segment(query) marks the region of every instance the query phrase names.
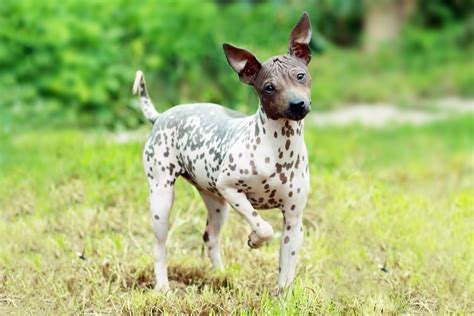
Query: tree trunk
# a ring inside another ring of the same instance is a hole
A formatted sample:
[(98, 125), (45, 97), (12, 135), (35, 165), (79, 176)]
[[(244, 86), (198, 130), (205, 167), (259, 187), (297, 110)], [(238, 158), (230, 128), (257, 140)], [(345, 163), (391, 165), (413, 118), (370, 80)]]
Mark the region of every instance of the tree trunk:
[(392, 42), (399, 37), (404, 25), (417, 6), (417, 0), (365, 0), (364, 4), (366, 8), (366, 13), (364, 17), (364, 35), (365, 39), (364, 46), (364, 50), (368, 52), (374, 52), (383, 44)]

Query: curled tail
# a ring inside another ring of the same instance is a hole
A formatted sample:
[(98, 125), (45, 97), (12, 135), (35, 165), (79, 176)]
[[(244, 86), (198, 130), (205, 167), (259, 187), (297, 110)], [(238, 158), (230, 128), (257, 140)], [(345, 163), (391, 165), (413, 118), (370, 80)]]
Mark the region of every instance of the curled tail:
[(147, 120), (154, 124), (159, 115), (154, 106), (148, 94), (145, 81), (143, 72), (139, 69), (136, 73), (135, 80), (133, 86), (133, 94), (139, 93), (141, 109), (143, 113)]

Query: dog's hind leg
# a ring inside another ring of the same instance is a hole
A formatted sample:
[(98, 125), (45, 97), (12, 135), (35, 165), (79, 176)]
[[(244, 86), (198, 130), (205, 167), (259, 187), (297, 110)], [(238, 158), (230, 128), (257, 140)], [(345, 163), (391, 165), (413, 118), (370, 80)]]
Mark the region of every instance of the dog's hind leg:
[(202, 197), (208, 211), (207, 221), (205, 231), (203, 235), (203, 239), (206, 245), (208, 255), (214, 269), (222, 269), (223, 267), (221, 256), (220, 243), (220, 233), (222, 226), (227, 218), (229, 210), (229, 205), (224, 199), (213, 196), (208, 193), (199, 191)]
[(170, 211), (174, 200), (174, 185), (167, 185), (166, 187), (160, 183), (151, 180), (149, 181), (150, 187), (150, 197), (149, 195), (152, 221), (152, 225), (156, 238), (154, 262), (154, 268), (156, 281), (155, 286), (155, 290), (159, 291), (169, 289), (167, 269), (167, 260), (166, 243), (168, 232), (168, 225)]
[[(152, 225), (156, 238), (154, 263), (155, 277), (156, 277), (155, 290), (167, 290), (169, 287), (167, 271), (167, 262), (166, 243), (168, 232), (168, 224), (170, 212), (174, 201), (174, 187), (176, 178), (180, 171), (176, 169), (177, 162), (172, 156), (168, 154), (168, 159), (164, 159), (165, 157), (161, 157), (165, 151), (160, 149), (156, 150), (149, 144), (152, 141), (150, 139), (145, 147), (143, 159), (145, 171), (149, 186), (149, 200), (151, 212)], [(160, 160), (156, 160), (158, 155)]]

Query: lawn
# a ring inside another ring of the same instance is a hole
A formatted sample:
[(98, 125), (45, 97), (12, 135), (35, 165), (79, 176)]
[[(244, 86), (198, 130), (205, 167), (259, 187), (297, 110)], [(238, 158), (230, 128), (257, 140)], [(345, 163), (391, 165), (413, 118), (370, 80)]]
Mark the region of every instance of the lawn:
[(281, 214), (276, 210), (263, 212), (263, 217), (276, 227), (276, 236), (270, 244), (258, 250), (250, 250), (246, 244), (249, 228), (233, 211), (223, 231), (223, 250), (226, 268), (222, 273), (211, 272), (201, 238), (205, 223), (205, 210), (197, 192), (183, 180), (178, 182), (169, 241), (169, 272), (173, 291), (165, 295), (153, 293), (152, 247), (154, 240), (147, 208), (147, 187), (141, 164), (141, 140), (118, 144), (108, 132), (71, 130), (25, 130), (18, 134), (0, 132), (0, 313), (64, 314), (101, 313), (184, 313), (207, 314), (249, 313), (326, 314), (470, 313), (474, 312), (473, 257), (474, 249), (473, 116), (469, 115), (418, 127), (398, 126), (382, 129), (368, 129), (358, 126), (324, 128), (306, 127), (306, 139), (311, 160), (312, 188), (304, 218), (305, 243), (300, 256), (297, 282), (280, 297), (274, 295), (277, 278), (279, 237)]

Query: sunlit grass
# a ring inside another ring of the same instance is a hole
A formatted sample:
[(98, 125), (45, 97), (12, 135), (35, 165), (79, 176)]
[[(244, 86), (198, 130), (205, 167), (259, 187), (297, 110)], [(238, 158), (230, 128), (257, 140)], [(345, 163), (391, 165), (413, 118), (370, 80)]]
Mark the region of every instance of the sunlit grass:
[(305, 215), (305, 243), (301, 254), (297, 283), (281, 297), (274, 296), (277, 277), (280, 215), (277, 211), (264, 212), (263, 216), (276, 227), (276, 239), (263, 249), (251, 250), (245, 245), (249, 229), (233, 211), (222, 235), (226, 271), (214, 274), (205, 255), (201, 237), (205, 222), (205, 210), (197, 192), (185, 181), (178, 182), (169, 241), (171, 293), (160, 295), (153, 294), (152, 245), (154, 240), (147, 209), (146, 184), (140, 161), (142, 142), (114, 143), (107, 134), (93, 131), (33, 131), (0, 136), (0, 312), (21, 311), (55, 313), (140, 313), (155, 312), (208, 314), (247, 311), (274, 313), (285, 311), (289, 314), (324, 313), (415, 313), (473, 312), (473, 243), (474, 209), (472, 115), (422, 127), (397, 127), (381, 130), (367, 130), (357, 127), (319, 129), (307, 127), (306, 138), (311, 160), (312, 191)]

